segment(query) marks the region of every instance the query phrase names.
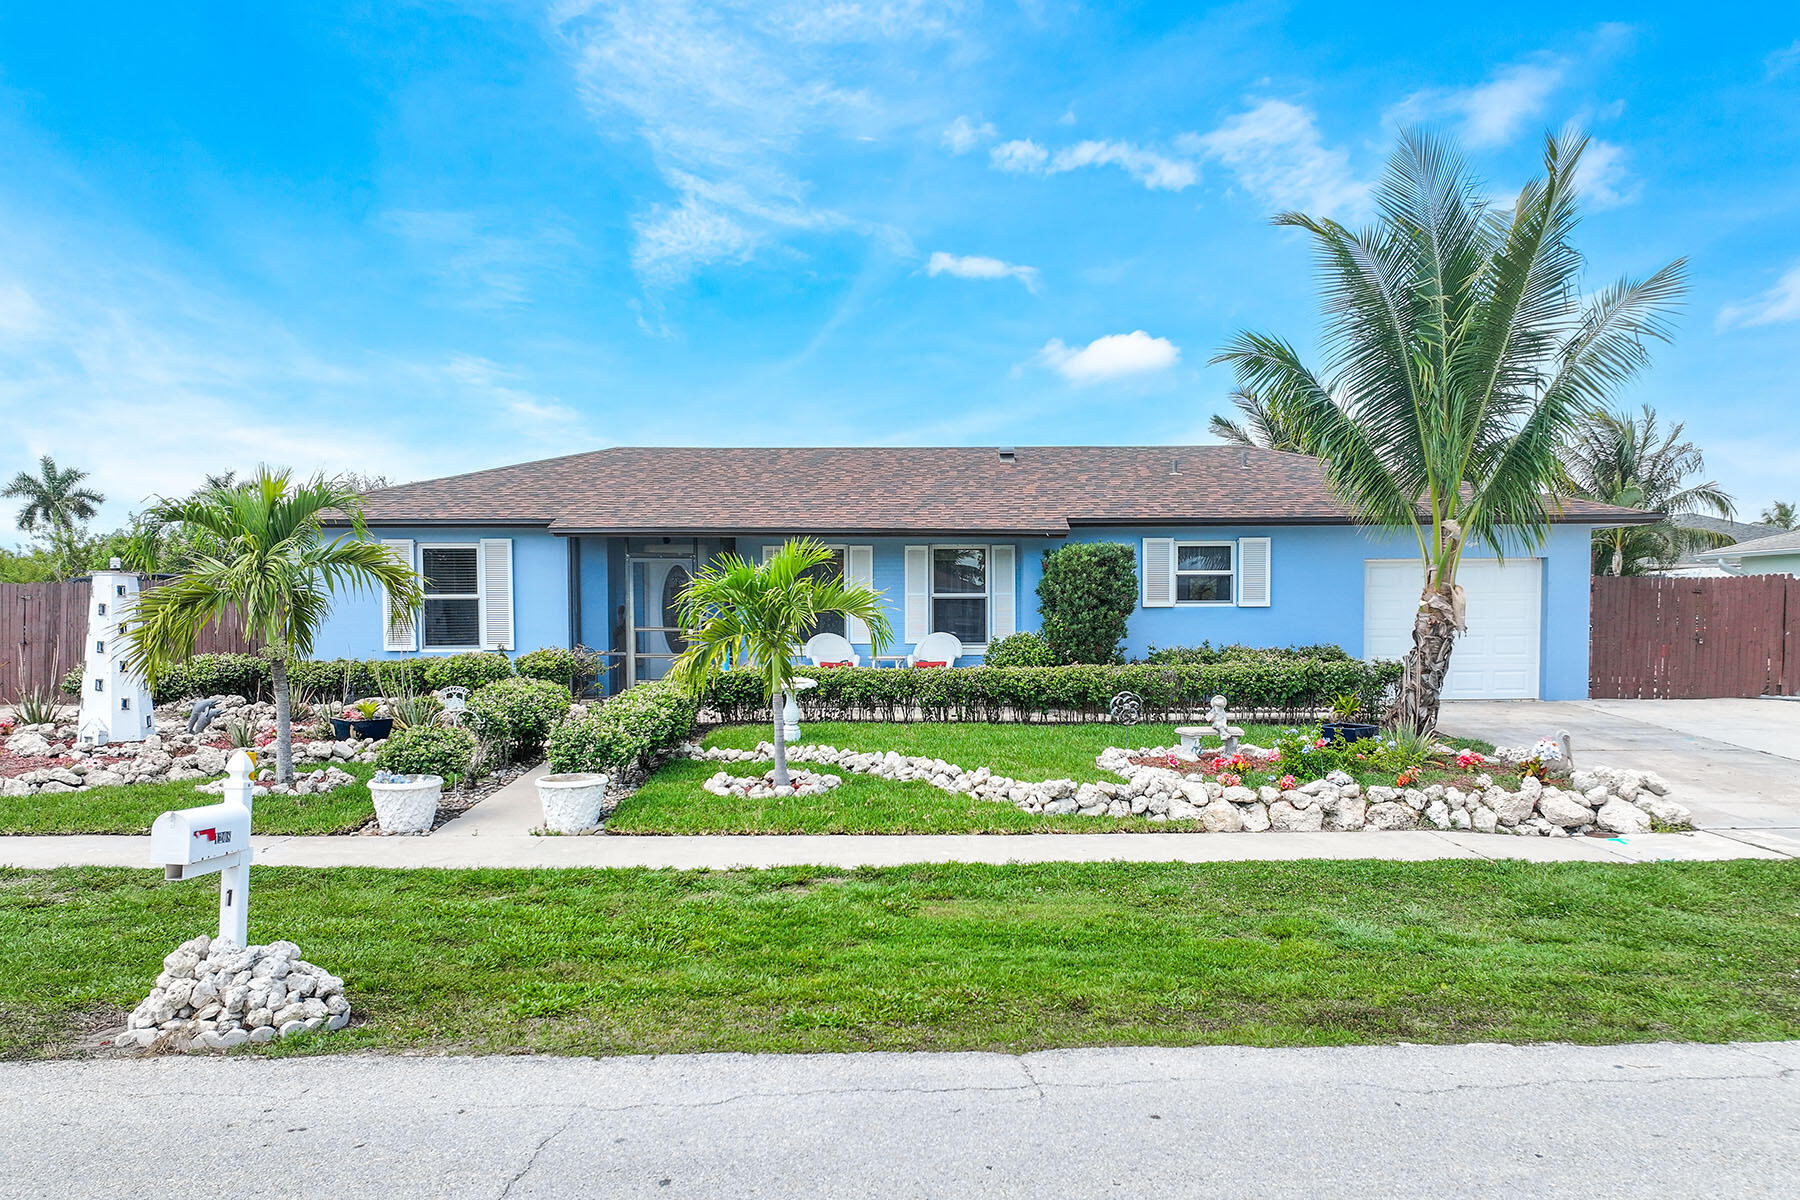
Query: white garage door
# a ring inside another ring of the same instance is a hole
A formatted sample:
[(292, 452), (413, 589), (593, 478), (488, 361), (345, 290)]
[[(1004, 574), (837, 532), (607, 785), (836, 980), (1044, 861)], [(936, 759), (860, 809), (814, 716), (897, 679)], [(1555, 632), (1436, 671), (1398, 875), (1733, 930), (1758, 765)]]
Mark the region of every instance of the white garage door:
[[(1457, 640), (1443, 694), (1444, 699), (1534, 699), (1539, 696), (1542, 559), (1508, 559), (1503, 567), (1494, 559), (1464, 559), (1458, 574), (1466, 595), (1468, 631)], [(1413, 620), (1422, 586), (1421, 567), (1416, 560), (1367, 560), (1365, 580), (1365, 658), (1402, 658), (1411, 649)]]

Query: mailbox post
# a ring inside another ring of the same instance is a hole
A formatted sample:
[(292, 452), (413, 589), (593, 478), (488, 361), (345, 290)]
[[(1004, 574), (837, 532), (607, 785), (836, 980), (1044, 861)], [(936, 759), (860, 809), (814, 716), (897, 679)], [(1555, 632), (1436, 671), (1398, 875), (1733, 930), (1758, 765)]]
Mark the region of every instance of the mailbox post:
[(247, 908), (252, 851), (250, 842), (253, 754), (240, 749), (231, 755), (221, 803), (162, 813), (154, 822), (151, 833), (151, 857), (164, 867), (166, 880), (184, 880), (216, 873), (221, 875), (219, 938), (242, 947), (248, 945)]

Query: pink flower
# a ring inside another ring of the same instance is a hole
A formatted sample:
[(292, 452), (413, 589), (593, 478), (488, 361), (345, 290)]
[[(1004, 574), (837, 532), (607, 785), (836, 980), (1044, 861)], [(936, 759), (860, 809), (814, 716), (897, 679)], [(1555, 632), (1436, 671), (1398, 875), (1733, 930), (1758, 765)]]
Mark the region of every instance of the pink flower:
[(1218, 774), (1218, 781), (1222, 786), (1229, 787), (1238, 786), (1241, 781), (1240, 776), (1234, 773), (1228, 771)]
[(1284, 774), (1278, 781), (1277, 786), (1282, 790), (1290, 790), (1297, 786), (1297, 778), (1292, 774)]
[(1457, 755), (1456, 762), (1459, 767), (1466, 768), (1483, 764), (1485, 760), (1484, 756), (1472, 750), (1465, 750)]

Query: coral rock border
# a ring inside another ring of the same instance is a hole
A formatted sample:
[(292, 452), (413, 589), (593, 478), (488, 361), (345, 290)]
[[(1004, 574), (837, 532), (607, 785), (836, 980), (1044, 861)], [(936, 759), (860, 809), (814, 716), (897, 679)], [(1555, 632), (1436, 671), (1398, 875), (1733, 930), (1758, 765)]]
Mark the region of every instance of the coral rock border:
[(265, 1044), (309, 1030), (339, 1030), (349, 1023), (351, 1012), (342, 979), (300, 958), (299, 946), (287, 940), (246, 947), (202, 935), (182, 944), (164, 959), (164, 968), (149, 996), (130, 1014), (125, 1031), (113, 1039), (115, 1046), (126, 1048), (223, 1051), (247, 1044)]
[[(1109, 748), (1096, 757), (1096, 766), (1122, 776), (1124, 783), (1016, 780), (983, 767), (970, 770), (941, 759), (801, 744), (787, 747), (788, 761), (825, 765), (889, 780), (924, 782), (940, 790), (1010, 804), (1028, 813), (1196, 822), (1205, 832), (1455, 830), (1506, 835), (1560, 837), (1597, 832), (1624, 834), (1648, 832), (1654, 824), (1688, 825), (1689, 810), (1668, 798), (1668, 785), (1656, 773), (1604, 768), (1572, 771), (1565, 788), (1527, 776), (1513, 793), (1481, 774), (1471, 790), (1434, 783), (1421, 788), (1363, 787), (1342, 771), (1289, 788), (1225, 786), (1198, 771), (1134, 764), (1132, 760), (1181, 758), (1181, 747)], [(773, 743), (762, 742), (752, 751), (689, 744), (687, 756), (710, 762), (759, 762), (773, 759)], [(755, 795), (767, 779), (718, 773), (704, 785), (713, 794)]]

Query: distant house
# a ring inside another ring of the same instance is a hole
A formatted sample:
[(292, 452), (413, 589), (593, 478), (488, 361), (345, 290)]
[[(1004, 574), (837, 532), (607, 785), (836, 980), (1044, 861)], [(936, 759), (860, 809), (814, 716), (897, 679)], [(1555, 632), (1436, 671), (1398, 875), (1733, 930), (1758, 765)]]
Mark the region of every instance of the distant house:
[(1702, 552), (1694, 556), (1698, 561), (1713, 566), (1728, 575), (1783, 574), (1800, 576), (1800, 531), (1783, 531), (1771, 535), (1740, 542), (1733, 545)]
[[(1761, 538), (1781, 531), (1774, 525), (1740, 522), (1699, 514), (1672, 516), (1669, 522), (1679, 528), (1702, 531), (1735, 544)], [(1677, 577), (1722, 577), (1734, 573), (1726, 570), (1716, 562), (1702, 557), (1699, 551), (1690, 551), (1669, 566), (1650, 572), (1652, 574)]]
[[(428, 582), (421, 621), (389, 625), (379, 597), (339, 600), (316, 644), (320, 656), (412, 655), (583, 644), (615, 654), (610, 687), (662, 676), (683, 644), (676, 622), (677, 597), (696, 571), (723, 552), (758, 559), (790, 537), (813, 534), (835, 550), (835, 571), (885, 592), (901, 655), (932, 632), (952, 632), (966, 647), (962, 665), (977, 664), (991, 640), (1040, 626), (1035, 594), (1045, 552), (1073, 542), (1121, 541), (1136, 552), (1141, 587), (1124, 648), (1137, 657), (1154, 645), (1335, 643), (1367, 657), (1400, 657), (1408, 650), (1421, 580), (1412, 536), (1356, 526), (1328, 494), (1319, 462), (1298, 454), (1220, 446), (712, 449), (615, 448), (383, 489), (366, 498), (371, 531)], [(1554, 514), (1547, 543), (1528, 557), (1513, 546), (1502, 564), (1491, 547), (1470, 546), (1460, 573), (1469, 595), (1469, 634), (1459, 642), (1445, 694), (1450, 697), (1585, 698), (1588, 680), (1590, 533), (1595, 527), (1655, 520), (1655, 515), (1572, 499)], [(867, 656), (868, 632), (852, 621), (842, 632)]]

